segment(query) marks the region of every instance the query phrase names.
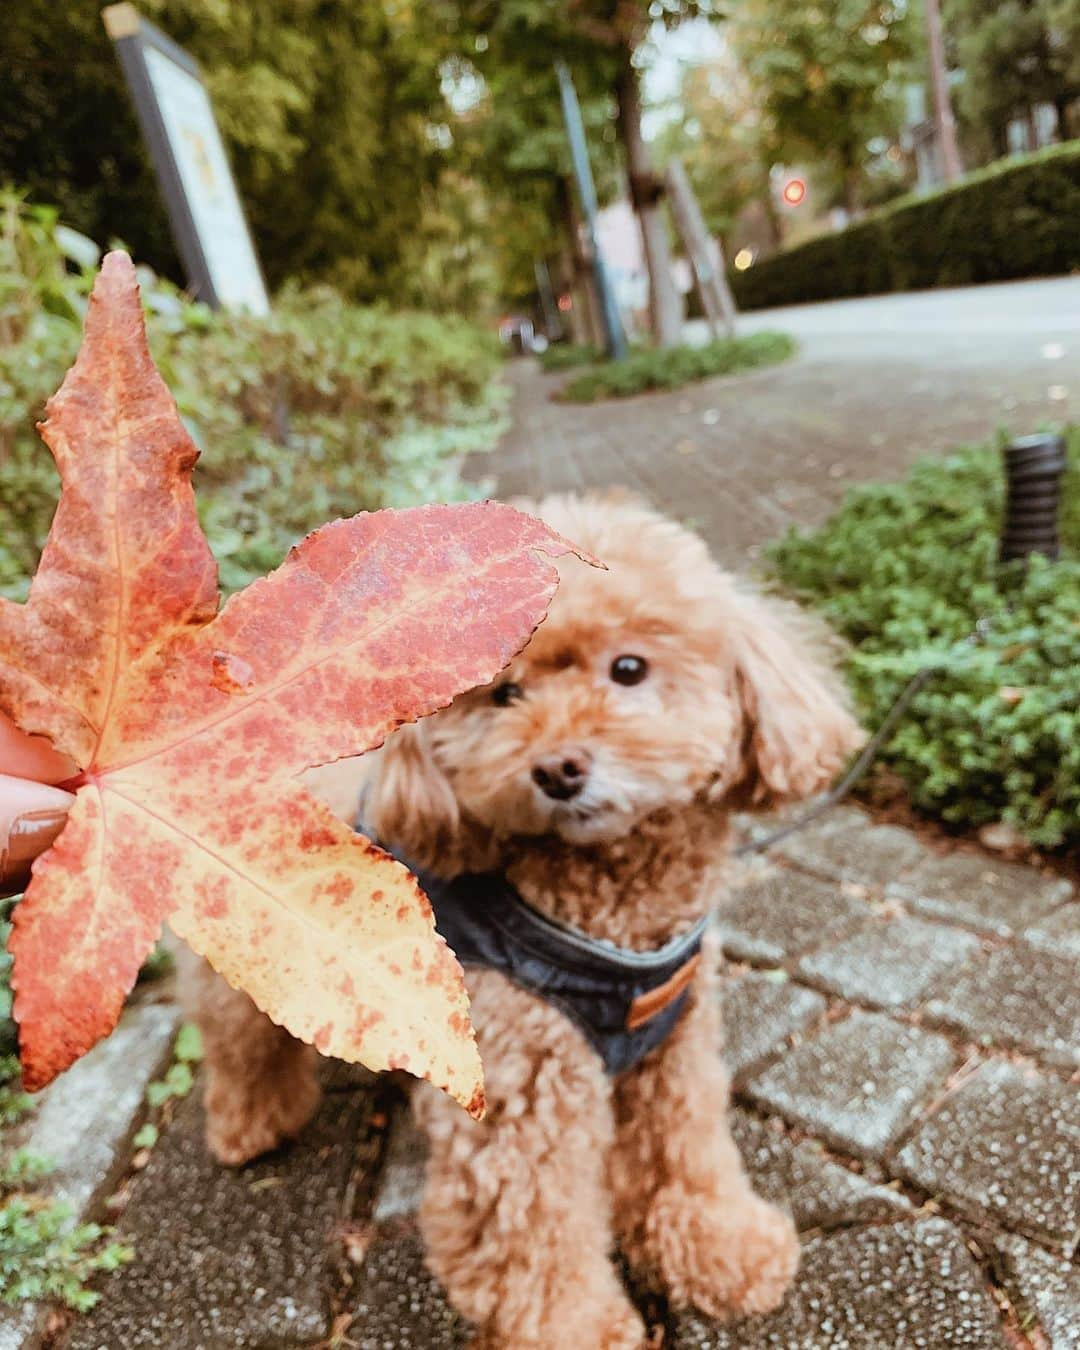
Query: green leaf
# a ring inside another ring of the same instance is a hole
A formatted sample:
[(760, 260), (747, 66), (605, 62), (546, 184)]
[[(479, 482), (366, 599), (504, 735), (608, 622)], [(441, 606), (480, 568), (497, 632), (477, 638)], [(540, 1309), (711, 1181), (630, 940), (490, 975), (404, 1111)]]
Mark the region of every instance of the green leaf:
[(189, 1063), (197, 1063), (202, 1060), (204, 1051), (200, 1031), (194, 1023), (185, 1023), (180, 1029), (177, 1035), (174, 1047), (174, 1055), (177, 1060)]
[(159, 1136), (158, 1128), (153, 1124), (148, 1122), (137, 1131), (132, 1141), (134, 1147), (138, 1149), (149, 1149), (154, 1147), (158, 1140)]

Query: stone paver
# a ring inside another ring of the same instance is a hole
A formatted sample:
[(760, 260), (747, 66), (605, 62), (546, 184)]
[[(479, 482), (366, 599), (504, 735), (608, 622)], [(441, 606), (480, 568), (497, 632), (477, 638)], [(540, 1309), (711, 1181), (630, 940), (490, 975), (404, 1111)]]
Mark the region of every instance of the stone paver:
[(944, 1037), (900, 1024), (881, 1014), (854, 1011), (850, 1017), (825, 1029), (818, 1037), (798, 1045), (774, 1066), (749, 1081), (743, 1090), (755, 1101), (806, 1127), (844, 1152), (876, 1158), (895, 1142), (946, 1079), (954, 1065), (954, 1052)]
[(961, 964), (979, 950), (979, 940), (964, 931), (901, 915), (862, 928), (853, 935), (804, 957), (795, 968), (800, 979), (852, 1001), (883, 1008), (904, 1008), (914, 1003), (946, 972)]
[(740, 1108), (732, 1109), (732, 1129), (748, 1171), (760, 1193), (790, 1210), (800, 1232), (845, 1226), (872, 1220), (895, 1218), (912, 1207), (897, 1190), (871, 1182), (829, 1159), (820, 1145), (806, 1141), (795, 1143), (772, 1121), (767, 1123)]
[(873, 918), (873, 912), (865, 902), (844, 894), (836, 884), (824, 882), (800, 872), (778, 869), (735, 894), (719, 911), (717, 927), (725, 950), (733, 958), (774, 965), (855, 928)]
[(805, 1245), (802, 1266), (793, 1289), (778, 1312), (718, 1327), (696, 1314), (683, 1315), (677, 1323), (673, 1350), (951, 1350), (1005, 1350), (1006, 1344), (997, 1315), (980, 1271), (955, 1227), (939, 1219), (870, 1226), (818, 1238)]
[[(424, 1267), (422, 1248), (413, 1218), (421, 1187), (424, 1150), (422, 1138), (404, 1111), (395, 1123), (372, 1217), (380, 1224), (347, 1300), (354, 1319), (347, 1335), (363, 1350), (440, 1350), (465, 1344), (467, 1328), (452, 1312), (441, 1289)], [(761, 1193), (791, 1209), (801, 1232), (898, 1217), (911, 1211), (910, 1203), (893, 1189), (872, 1183), (831, 1161), (813, 1143), (796, 1144), (769, 1124), (737, 1108), (732, 1113), (732, 1128), (748, 1169)]]
[(372, 1108), (373, 1088), (328, 1093), (318, 1114), (298, 1143), (237, 1171), (221, 1167), (208, 1155), (203, 1138), (203, 1114), (198, 1092), (187, 1098), (158, 1144), (118, 1226), (120, 1234), (134, 1242), (136, 1259), (110, 1281), (107, 1295), (88, 1316), (76, 1322), (64, 1350), (216, 1350), (307, 1344), (327, 1334), (331, 1294), (337, 1282), (334, 1232), (343, 1219), (357, 1136)]
[(358, 1350), (460, 1350), (468, 1344), (472, 1331), (450, 1308), (442, 1289), (424, 1265), (422, 1244), (414, 1225), (401, 1218), (391, 1220), (377, 1235), (350, 1292), (348, 1307), (354, 1319), (347, 1333), (348, 1343)]
[(406, 1105), (396, 1112), (372, 1212), (375, 1234), (363, 1262), (350, 1287), (346, 1303), (353, 1320), (347, 1335), (359, 1350), (455, 1350), (468, 1344), (470, 1328), (451, 1308), (442, 1289), (424, 1265), (423, 1246), (414, 1220), (422, 1194), (426, 1144)]
[(888, 889), (924, 913), (958, 922), (980, 931), (1007, 937), (1038, 921), (1066, 902), (1074, 892), (1071, 884), (1064, 879), (1042, 875), (1028, 867), (1004, 862), (981, 854), (955, 853), (929, 859), (900, 881), (892, 883)]
[(724, 1059), (732, 1075), (737, 1077), (758, 1066), (781, 1050), (790, 1036), (801, 1031), (821, 1016), (826, 1006), (824, 999), (812, 991), (789, 981), (783, 971), (764, 973), (752, 973), (736, 980), (726, 981), (722, 987), (724, 1030)]
[(777, 851), (800, 866), (834, 880), (855, 881), (878, 887), (884, 887), (911, 872), (928, 857), (926, 848), (908, 831), (889, 825), (874, 825), (866, 813), (851, 809), (838, 820), (829, 815), (807, 840), (803, 832), (789, 837), (777, 845)]
[(895, 1171), (925, 1191), (941, 1197), (960, 1212), (1026, 1233), (1071, 1255), (1080, 1241), (1080, 1096), (1076, 1085), (1004, 1062), (990, 1062), (962, 1084), (922, 1126), (900, 1152), (894, 1164)]
[(379, 1223), (398, 1218), (410, 1218), (416, 1214), (421, 1200), (427, 1151), (426, 1140), (407, 1107), (397, 1112), (379, 1175), (377, 1194), (372, 1210), (372, 1221)]
[(997, 1267), (1012, 1299), (1027, 1314), (1024, 1325), (1032, 1318), (1047, 1338), (1050, 1350), (1080, 1350), (1080, 1268), (1013, 1234), (999, 1237), (994, 1244)]
[(1054, 955), (1019, 943), (992, 953), (987, 961), (970, 964), (926, 1006), (926, 1018), (952, 1026), (985, 1045), (1010, 1045), (1030, 1050), (1046, 1062), (1068, 1068), (1080, 1067), (1080, 985), (1077, 960), (1071, 956)]
[(1075, 961), (1080, 960), (1080, 901), (1066, 905), (1025, 930), (1022, 937), (1032, 945), (1070, 957)]
[(37, 1342), (45, 1314), (43, 1308), (33, 1304), (24, 1304), (16, 1308), (6, 1306), (0, 1309), (0, 1350), (20, 1350)]

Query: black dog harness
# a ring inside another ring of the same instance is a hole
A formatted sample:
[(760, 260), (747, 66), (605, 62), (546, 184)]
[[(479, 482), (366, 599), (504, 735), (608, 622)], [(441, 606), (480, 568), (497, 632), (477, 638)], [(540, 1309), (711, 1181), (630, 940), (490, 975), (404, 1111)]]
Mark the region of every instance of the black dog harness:
[(553, 1003), (577, 1024), (600, 1056), (608, 1074), (616, 1075), (634, 1066), (672, 1032), (685, 1006), (691, 981), (697, 967), (708, 916), (659, 950), (639, 953), (593, 938), (549, 919), (528, 904), (501, 873), (466, 874), (448, 882), (421, 873), (417, 876), (433, 907), (437, 927), (462, 964), (497, 970), (515, 983)]

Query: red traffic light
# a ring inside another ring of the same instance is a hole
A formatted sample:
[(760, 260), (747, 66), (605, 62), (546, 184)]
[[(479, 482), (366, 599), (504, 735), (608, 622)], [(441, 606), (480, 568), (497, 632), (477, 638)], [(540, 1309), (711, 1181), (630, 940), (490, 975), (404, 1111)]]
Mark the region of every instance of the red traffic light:
[(785, 183), (782, 190), (782, 196), (785, 203), (793, 207), (801, 204), (806, 195), (806, 182), (799, 178), (792, 178)]

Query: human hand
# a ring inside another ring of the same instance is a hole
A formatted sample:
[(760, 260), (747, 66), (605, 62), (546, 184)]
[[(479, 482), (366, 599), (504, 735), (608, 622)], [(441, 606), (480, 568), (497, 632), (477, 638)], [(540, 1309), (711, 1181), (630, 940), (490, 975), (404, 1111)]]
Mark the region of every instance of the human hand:
[(25, 735), (0, 712), (0, 895), (16, 894), (29, 882), (31, 862), (54, 842), (61, 831), (74, 796), (52, 785), (72, 776), (76, 768), (67, 757), (54, 750), (43, 738)]

